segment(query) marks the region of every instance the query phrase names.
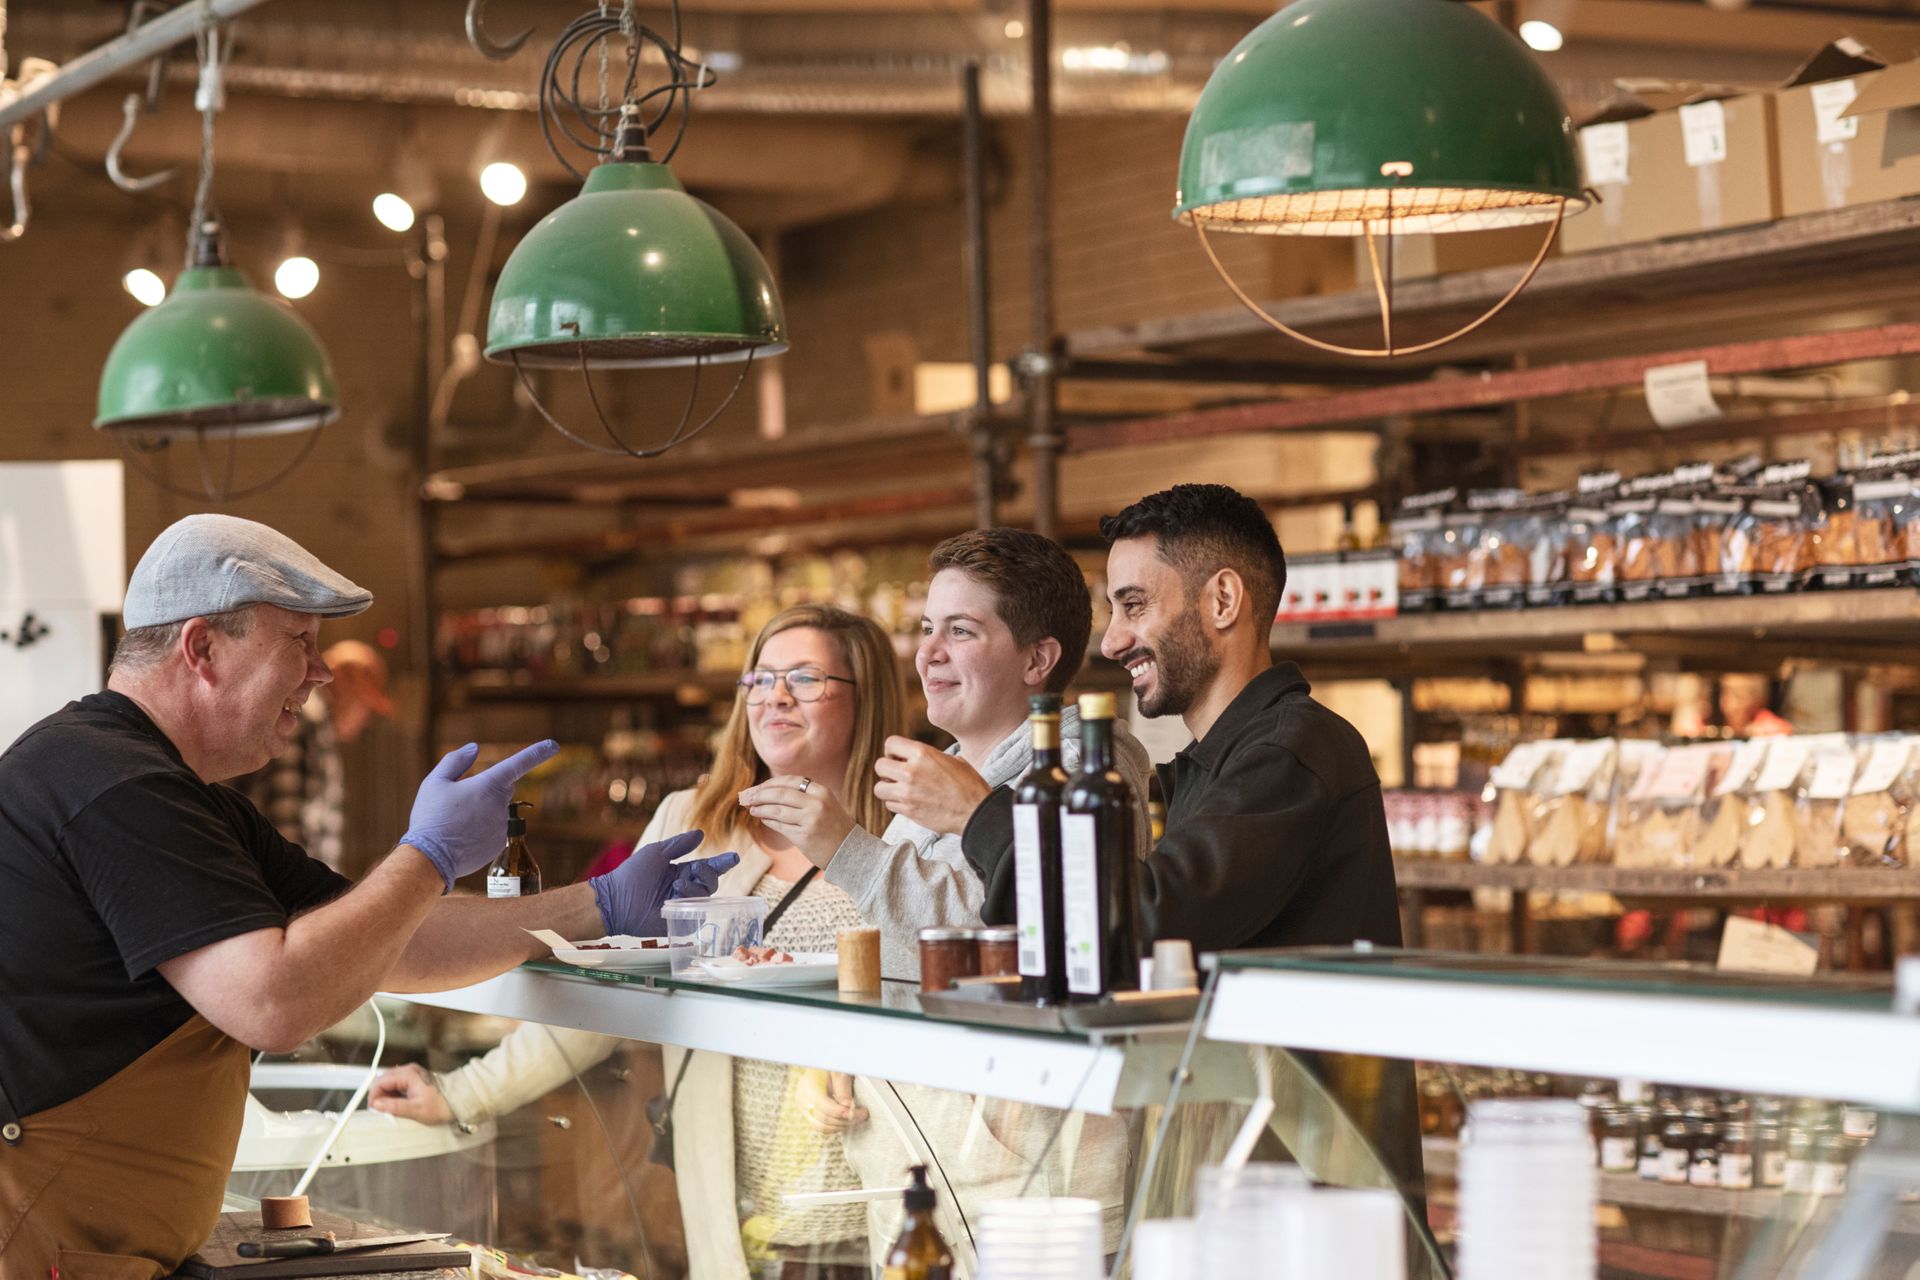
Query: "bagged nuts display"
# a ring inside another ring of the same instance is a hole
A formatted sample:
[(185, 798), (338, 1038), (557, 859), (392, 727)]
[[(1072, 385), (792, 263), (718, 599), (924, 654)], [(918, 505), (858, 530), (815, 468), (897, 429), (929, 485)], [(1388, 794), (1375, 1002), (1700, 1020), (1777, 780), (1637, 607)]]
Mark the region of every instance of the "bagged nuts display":
[(1841, 813), (1852, 786), (1857, 767), (1855, 751), (1843, 743), (1813, 751), (1796, 796), (1794, 865), (1804, 868), (1829, 868), (1839, 865), (1842, 850), (1840, 826)]
[(1496, 791), (1495, 807), (1487, 855), (1488, 862), (1500, 864), (1519, 863), (1525, 856), (1534, 834), (1536, 789), (1547, 785), (1555, 777), (1561, 755), (1569, 744), (1558, 740), (1522, 742), (1490, 774), (1490, 784)]
[(1739, 865), (1750, 869), (1785, 868), (1791, 865), (1797, 840), (1794, 791), (1811, 755), (1811, 747), (1805, 740), (1781, 739), (1772, 743), (1748, 793), (1746, 824), (1739, 851)]
[(1447, 548), (1443, 534), (1444, 514), (1457, 498), (1457, 490), (1450, 488), (1407, 498), (1400, 503), (1389, 526), (1390, 535), (1398, 556), (1399, 608), (1401, 612), (1422, 612), (1438, 606), (1442, 587), (1442, 564)]
[(1750, 808), (1747, 790), (1754, 782), (1764, 762), (1769, 744), (1768, 739), (1752, 739), (1738, 743), (1725, 770), (1711, 789), (1702, 810), (1699, 836), (1692, 852), (1693, 865), (1728, 867), (1736, 864), (1747, 829)]
[(1841, 853), (1848, 864), (1860, 867), (1898, 867), (1907, 865), (1907, 833), (1915, 803), (1914, 739), (1899, 737), (1875, 742), (1868, 748), (1846, 800), (1841, 821)]
[(1525, 855), (1528, 862), (1541, 867), (1606, 862), (1617, 745), (1609, 738), (1571, 744), (1565, 749), (1531, 816), (1531, 836)]

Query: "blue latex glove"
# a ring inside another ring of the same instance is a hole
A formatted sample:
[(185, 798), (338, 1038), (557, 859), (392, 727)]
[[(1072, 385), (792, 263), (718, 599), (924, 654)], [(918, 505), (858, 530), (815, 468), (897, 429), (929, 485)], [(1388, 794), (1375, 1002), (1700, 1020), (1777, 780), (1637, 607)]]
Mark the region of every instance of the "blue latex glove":
[(702, 832), (693, 831), (639, 847), (613, 871), (590, 879), (598, 908), (608, 935), (661, 936), (665, 931), (660, 909), (672, 898), (709, 896), (722, 873), (739, 863), (738, 854), (730, 852), (675, 867), (673, 860), (697, 848), (705, 838)]
[(558, 743), (545, 739), (471, 777), (463, 777), (478, 755), (478, 745), (470, 743), (447, 754), (422, 781), (411, 811), (408, 830), (399, 842), (416, 848), (431, 861), (442, 876), (448, 891), (459, 877), (488, 866), (505, 846), (508, 805), (518, 778), (558, 753)]

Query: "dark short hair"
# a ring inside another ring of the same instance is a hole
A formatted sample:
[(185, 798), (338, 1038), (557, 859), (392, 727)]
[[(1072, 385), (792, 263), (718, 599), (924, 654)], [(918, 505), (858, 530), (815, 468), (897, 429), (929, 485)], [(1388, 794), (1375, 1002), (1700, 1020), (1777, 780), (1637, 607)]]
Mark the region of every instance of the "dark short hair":
[(1101, 517), (1100, 532), (1109, 544), (1126, 538), (1155, 537), (1158, 554), (1179, 572), (1190, 594), (1221, 568), (1231, 568), (1246, 584), (1255, 618), (1273, 619), (1287, 580), (1284, 552), (1271, 522), (1255, 502), (1228, 486), (1213, 484), (1182, 484), (1140, 499), (1115, 515)]
[(937, 545), (928, 561), (930, 575), (946, 569), (956, 569), (994, 592), (1000, 618), (1023, 647), (1051, 637), (1060, 644), (1060, 657), (1044, 684), (1049, 692), (1063, 692), (1082, 666), (1092, 629), (1092, 598), (1080, 568), (1063, 547), (1049, 538), (1024, 530), (999, 527), (959, 534)]

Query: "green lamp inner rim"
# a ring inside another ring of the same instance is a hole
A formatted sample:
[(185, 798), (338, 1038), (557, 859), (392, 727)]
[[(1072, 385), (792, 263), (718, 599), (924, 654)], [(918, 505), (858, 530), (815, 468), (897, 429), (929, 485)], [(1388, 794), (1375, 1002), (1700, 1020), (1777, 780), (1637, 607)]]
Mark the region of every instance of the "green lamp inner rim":
[(95, 429), (165, 439), (201, 436), (217, 439), (254, 438), (316, 430), (339, 418), (341, 410), (337, 403), (299, 398), (282, 398), (263, 400), (248, 400), (158, 414), (97, 420)]
[(1516, 227), (1553, 221), (1564, 198), (1567, 217), (1584, 210), (1591, 202), (1584, 196), (1544, 190), (1434, 185), (1339, 189), (1259, 196), (1190, 206), (1175, 212), (1180, 223), (1202, 222), (1209, 231), (1322, 236), (1357, 236), (1390, 220), (1395, 233), (1448, 233)]
[(640, 334), (583, 340), (569, 338), (556, 341), (490, 348), (485, 354), (489, 361), (532, 368), (575, 369), (623, 369), (683, 367), (699, 363), (718, 365), (781, 354), (789, 348), (786, 341), (766, 338), (695, 333), (687, 334)]

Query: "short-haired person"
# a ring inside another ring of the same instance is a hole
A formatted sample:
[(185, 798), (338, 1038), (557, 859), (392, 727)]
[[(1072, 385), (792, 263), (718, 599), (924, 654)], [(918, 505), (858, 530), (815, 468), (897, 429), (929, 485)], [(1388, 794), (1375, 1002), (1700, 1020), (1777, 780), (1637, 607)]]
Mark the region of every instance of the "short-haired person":
[[(995, 528), (956, 535), (937, 546), (929, 558), (930, 579), (916, 666), (927, 700), (929, 722), (956, 739), (945, 753), (903, 736), (889, 739), (874, 791), (895, 816), (881, 835), (857, 824), (841, 800), (797, 775), (775, 776), (740, 793), (751, 815), (790, 840), (853, 900), (863, 918), (882, 929), (883, 969), (890, 978), (918, 977), (917, 933), (921, 927), (978, 925), (984, 886), (965, 866), (959, 836), (980, 800), (1017, 780), (1030, 765), (1029, 696), (1065, 690), (1082, 665), (1091, 630), (1092, 600), (1079, 567), (1060, 544), (1026, 530)], [(1115, 735), (1116, 761), (1144, 803), (1150, 764), (1144, 748), (1122, 728)], [(1078, 768), (1077, 712), (1069, 705), (1062, 715), (1063, 752), (1068, 769)], [(1144, 855), (1146, 831), (1143, 807), (1137, 826)]]
[(348, 1014), (377, 990), (424, 991), (470, 984), (504, 971), (540, 952), (522, 929), (546, 927), (570, 935), (653, 932), (669, 892), (707, 893), (732, 858), (671, 866), (700, 840), (697, 833), (640, 850), (621, 868), (590, 883), (510, 903), (445, 896), (458, 877), (486, 866), (506, 841), (506, 807), (517, 778), (557, 749), (545, 741), (469, 778), (475, 746), (452, 751), (423, 780), (398, 846), (356, 885), (304, 853), (224, 781), (258, 768), (285, 746), (307, 698), (332, 678), (316, 642), (321, 620), (365, 611), (373, 597), (274, 529), (234, 517), (198, 514), (174, 523), (146, 550), (130, 578), (122, 613), (128, 629), (102, 692), (82, 698), (31, 727), (0, 757), (0, 1067), (0, 1276), (147, 1279), (170, 1273), (212, 1233), (239, 1138), (252, 1049), (286, 1052)]
[[(1266, 946), (1400, 944), (1400, 920), (1380, 787), (1366, 743), (1348, 722), (1311, 699), (1309, 684), (1293, 662), (1272, 662), (1269, 633), (1286, 577), (1285, 557), (1271, 524), (1256, 503), (1224, 485), (1185, 484), (1148, 496), (1100, 522), (1109, 550), (1108, 587), (1113, 613), (1100, 650), (1129, 669), (1143, 715), (1179, 715), (1196, 740), (1160, 770), (1167, 806), (1164, 836), (1140, 869), (1141, 923), (1147, 939), (1185, 938), (1199, 951)], [(987, 920), (1012, 920), (1010, 796), (982, 808), (966, 833), (965, 852), (988, 887)]]

